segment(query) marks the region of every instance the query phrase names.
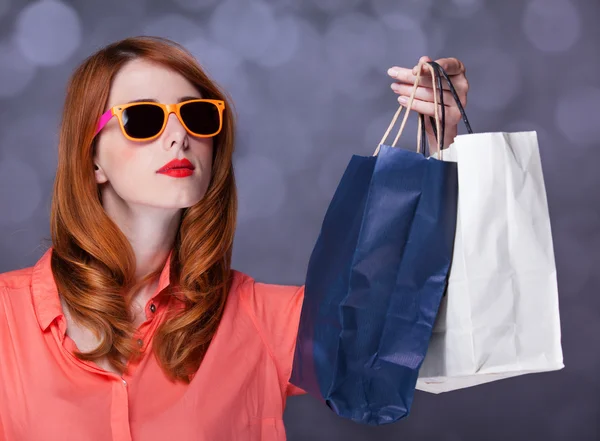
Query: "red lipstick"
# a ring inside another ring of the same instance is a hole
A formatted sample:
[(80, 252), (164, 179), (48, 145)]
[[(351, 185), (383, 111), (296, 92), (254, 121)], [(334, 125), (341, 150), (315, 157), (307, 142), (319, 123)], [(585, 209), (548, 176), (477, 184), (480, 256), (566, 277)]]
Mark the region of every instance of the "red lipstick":
[(191, 176), (195, 167), (193, 165), (190, 161), (185, 158), (181, 160), (175, 159), (166, 164), (156, 172), (167, 175), (173, 177), (184, 177)]

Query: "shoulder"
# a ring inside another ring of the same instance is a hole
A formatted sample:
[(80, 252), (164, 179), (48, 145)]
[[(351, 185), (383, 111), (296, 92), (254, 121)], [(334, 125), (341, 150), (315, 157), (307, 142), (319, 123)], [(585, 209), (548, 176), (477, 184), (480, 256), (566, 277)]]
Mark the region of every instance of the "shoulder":
[(29, 294), (31, 289), (31, 283), (33, 267), (30, 267), (3, 273), (0, 273), (0, 310), (5, 309), (7, 304), (14, 304), (18, 299), (29, 300), (30, 298)]
[(15, 290), (19, 290), (24, 288), (28, 288), (31, 286), (31, 282), (33, 267), (28, 267), (21, 269), (15, 270), (3, 273), (0, 273), (0, 292), (7, 292)]
[(272, 284), (258, 282), (249, 276), (237, 271), (233, 271), (233, 281), (230, 295), (239, 305), (241, 310), (249, 317), (277, 367), (280, 377), (282, 388), (288, 388), (286, 394), (295, 394), (302, 393), (301, 389), (288, 385), (291, 374), (294, 354), (304, 295), (304, 286)]
[(238, 299), (239, 302), (253, 314), (260, 318), (273, 321), (274, 317), (269, 317), (274, 314), (288, 312), (290, 313), (301, 308), (304, 294), (304, 286), (292, 285), (271, 284), (257, 281), (250, 276), (241, 272), (233, 270), (233, 278), (230, 295)]
[(249, 317), (271, 351), (278, 358), (277, 354), (283, 352), (285, 356), (289, 355), (296, 338), (304, 296), (304, 286), (271, 284), (258, 282), (246, 274), (234, 271), (232, 289), (230, 293), (239, 303), (240, 307)]
[(23, 317), (26, 311), (32, 310), (31, 287), (32, 267), (1, 273), (0, 274), (0, 325), (6, 324), (9, 317)]

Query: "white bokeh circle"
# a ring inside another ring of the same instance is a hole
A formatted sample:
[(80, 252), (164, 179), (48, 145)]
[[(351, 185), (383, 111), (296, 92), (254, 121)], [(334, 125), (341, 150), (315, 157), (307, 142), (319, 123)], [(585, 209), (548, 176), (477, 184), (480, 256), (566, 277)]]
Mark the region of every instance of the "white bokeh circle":
[(82, 38), (82, 28), (81, 21), (75, 9), (63, 2), (57, 0), (35, 1), (22, 9), (16, 21), (15, 32), (14, 36), (17, 46), (24, 56), (33, 63), (42, 66), (56, 66), (61, 64), (71, 57), (80, 45)]
[(29, 59), (25, 58), (19, 50), (12, 44), (4, 42), (0, 44), (0, 98), (6, 98), (18, 96), (28, 86), (35, 76), (36, 68)]
[(37, 172), (28, 164), (20, 160), (12, 158), (6, 158), (0, 162), (0, 205), (2, 208), (2, 212), (0, 216), (0, 224), (5, 224), (18, 223), (26, 220), (31, 217), (41, 202), (41, 185)]
[(600, 137), (600, 125), (598, 121), (594, 121), (592, 115), (598, 115), (598, 103), (600, 103), (600, 88), (592, 86), (577, 86), (579, 87), (569, 89), (565, 92), (559, 95), (555, 113), (555, 124), (565, 137), (571, 142), (578, 145), (588, 145), (597, 144)]
[(267, 157), (251, 154), (240, 158), (236, 157), (234, 163), (238, 193), (239, 207), (238, 213), (240, 221), (265, 218), (275, 215), (282, 207), (286, 194), (286, 185), (285, 178), (281, 169), (276, 162)]
[(581, 18), (578, 11), (575, 6), (567, 0), (532, 0), (527, 5), (525, 9), (522, 21), (522, 28), (529, 41), (538, 49), (545, 52), (556, 52), (568, 50), (578, 41), (582, 31), (582, 27)]

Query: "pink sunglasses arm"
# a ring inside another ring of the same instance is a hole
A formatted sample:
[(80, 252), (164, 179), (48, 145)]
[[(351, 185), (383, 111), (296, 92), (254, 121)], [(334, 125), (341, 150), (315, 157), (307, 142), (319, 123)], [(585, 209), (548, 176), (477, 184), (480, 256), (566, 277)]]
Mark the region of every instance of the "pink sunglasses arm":
[(94, 136), (97, 135), (113, 116), (112, 111), (112, 109), (110, 109), (107, 111), (101, 116), (95, 133)]

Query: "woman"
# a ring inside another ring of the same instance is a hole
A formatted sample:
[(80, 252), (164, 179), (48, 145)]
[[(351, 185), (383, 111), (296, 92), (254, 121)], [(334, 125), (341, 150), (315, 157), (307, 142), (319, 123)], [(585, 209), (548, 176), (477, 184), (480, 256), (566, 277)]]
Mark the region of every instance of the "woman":
[[(230, 268), (236, 213), (236, 195), (232, 162), (235, 124), (232, 109), (223, 92), (210, 80), (190, 54), (175, 43), (157, 37), (130, 38), (110, 45), (88, 58), (73, 74), (68, 87), (59, 140), (59, 160), (51, 212), (52, 248), (32, 267), (0, 275), (0, 439), (5, 440), (247, 440), (284, 440), (285, 433), (282, 419), (287, 396), (303, 392), (289, 382), (304, 288), (256, 283), (249, 277)], [(398, 81), (391, 86), (402, 98), (409, 95), (416, 72), (396, 67), (389, 71)], [(465, 102), (467, 87), (463, 65), (456, 59), (438, 60), (451, 75)], [(431, 88), (418, 87), (414, 109), (433, 116)], [(448, 109), (448, 141), (454, 137), (459, 116)]]

